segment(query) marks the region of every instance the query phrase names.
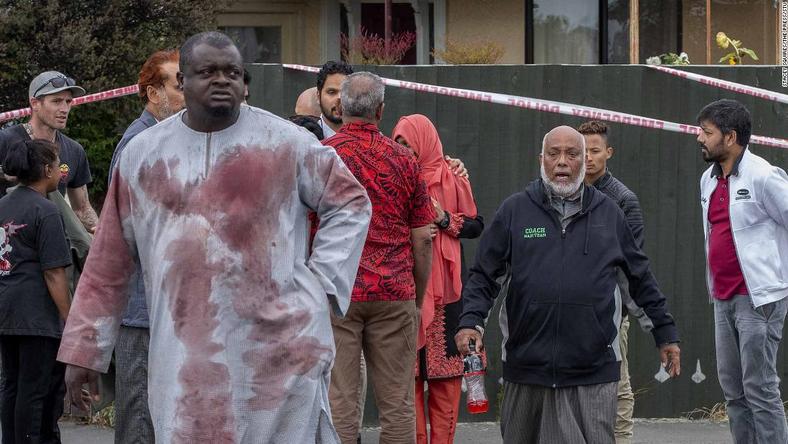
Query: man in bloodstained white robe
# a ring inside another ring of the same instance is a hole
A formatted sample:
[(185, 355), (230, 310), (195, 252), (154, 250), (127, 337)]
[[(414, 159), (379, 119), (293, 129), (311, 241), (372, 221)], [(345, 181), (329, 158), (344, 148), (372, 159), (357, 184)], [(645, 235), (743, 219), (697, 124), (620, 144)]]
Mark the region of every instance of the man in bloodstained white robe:
[[(138, 261), (143, 271), (150, 317), (149, 405), (158, 443), (338, 443), (331, 419), (327, 392), (334, 351), (329, 309), (342, 315), (347, 309), (372, 210), (365, 191), (331, 148), (321, 146), (310, 133), (263, 110), (240, 104), (243, 94), (243, 69), (239, 51), (225, 35), (216, 32), (194, 35), (181, 50), (181, 73), (186, 109), (133, 138), (120, 158), (102, 213), (99, 228), (69, 315), (58, 358), (68, 364), (67, 380), (74, 404), (83, 404), (79, 388), (107, 370), (126, 300), (126, 284)], [(307, 211), (316, 211), (321, 223), (310, 252)]]

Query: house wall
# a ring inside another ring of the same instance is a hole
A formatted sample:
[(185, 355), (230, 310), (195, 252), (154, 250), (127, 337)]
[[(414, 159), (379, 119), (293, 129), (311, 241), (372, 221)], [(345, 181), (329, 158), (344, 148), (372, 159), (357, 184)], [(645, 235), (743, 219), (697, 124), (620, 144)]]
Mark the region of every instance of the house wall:
[[(490, 40), (499, 44), (506, 50), (500, 62), (504, 64), (524, 64), (525, 25), (525, 18), (524, 1), (518, 0), (446, 0), (446, 31), (448, 39), (463, 42), (470, 42)], [(436, 39), (441, 38), (436, 35)]]

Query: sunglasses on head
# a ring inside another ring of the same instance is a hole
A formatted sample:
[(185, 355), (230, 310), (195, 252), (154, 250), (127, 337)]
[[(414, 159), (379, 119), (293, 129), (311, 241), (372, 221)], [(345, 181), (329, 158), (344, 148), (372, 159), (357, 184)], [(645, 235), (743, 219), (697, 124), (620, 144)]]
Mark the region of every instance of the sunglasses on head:
[(59, 75), (49, 80), (42, 85), (34, 92), (33, 97), (36, 97), (38, 92), (46, 86), (51, 84), (55, 88), (60, 88), (64, 86), (75, 86), (76, 84), (75, 80), (71, 78), (61, 75)]

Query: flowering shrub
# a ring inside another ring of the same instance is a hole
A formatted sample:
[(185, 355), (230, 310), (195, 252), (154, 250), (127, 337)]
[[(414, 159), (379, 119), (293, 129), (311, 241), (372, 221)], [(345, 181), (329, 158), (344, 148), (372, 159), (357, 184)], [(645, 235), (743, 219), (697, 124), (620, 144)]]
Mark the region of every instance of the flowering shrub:
[(385, 39), (376, 34), (370, 33), (363, 28), (360, 28), (356, 36), (350, 39), (346, 34), (341, 34), (341, 48), (343, 59), (349, 63), (353, 64), (370, 65), (393, 65), (400, 62), (408, 50), (412, 48), (416, 41), (416, 35), (412, 32), (407, 32), (392, 34), (389, 44), (388, 52), (386, 49)]
[(447, 39), (444, 50), (435, 49), (432, 53), (434, 57), (448, 64), (494, 64), (500, 61), (504, 53), (504, 49), (500, 44), (490, 41), (468, 42), (461, 42)]
[(752, 50), (741, 46), (742, 42), (741, 41), (729, 38), (724, 32), (718, 32), (716, 36), (716, 42), (719, 47), (725, 49), (732, 47), (734, 51), (727, 54), (720, 59), (718, 63), (727, 63), (730, 65), (738, 65), (742, 64), (742, 56), (749, 56), (754, 60), (759, 60), (757, 54)]
[(646, 63), (650, 65), (689, 65), (690, 63), (688, 56), (684, 51), (679, 54), (671, 53), (665, 53), (660, 55), (647, 58)]

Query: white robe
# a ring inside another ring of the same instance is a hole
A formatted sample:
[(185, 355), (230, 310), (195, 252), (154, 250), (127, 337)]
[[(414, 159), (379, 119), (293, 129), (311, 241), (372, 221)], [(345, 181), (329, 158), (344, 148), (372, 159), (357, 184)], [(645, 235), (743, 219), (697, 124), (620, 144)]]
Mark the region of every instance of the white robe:
[[(347, 309), (372, 210), (365, 191), (331, 148), (322, 146), (310, 133), (265, 111), (243, 105), (237, 122), (220, 132), (197, 133), (183, 123), (182, 112), (141, 133), (130, 142), (120, 160), (102, 211), (99, 227), (69, 315), (58, 357), (60, 361), (100, 371), (107, 371), (127, 297), (126, 284), (138, 260), (143, 271), (150, 314), (149, 404), (158, 443), (338, 443), (331, 421), (328, 399), (329, 376), (335, 353), (329, 310), (341, 316)], [(316, 211), (321, 223), (310, 255), (307, 211)]]

